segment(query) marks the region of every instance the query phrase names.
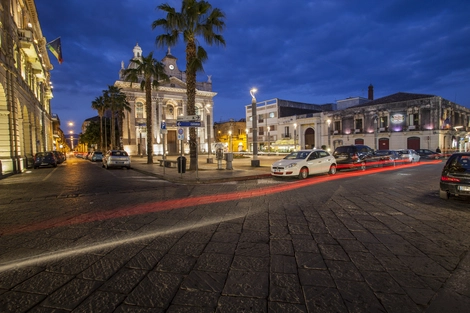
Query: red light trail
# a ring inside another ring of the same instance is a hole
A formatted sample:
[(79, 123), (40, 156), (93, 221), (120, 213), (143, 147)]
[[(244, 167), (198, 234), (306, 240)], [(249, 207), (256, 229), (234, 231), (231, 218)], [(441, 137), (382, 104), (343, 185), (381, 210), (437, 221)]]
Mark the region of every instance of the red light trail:
[[(31, 224), (23, 225), (22, 227), (16, 226), (2, 231), (2, 235), (9, 235), (27, 232), (49, 229), (50, 228), (68, 226), (91, 222), (131, 216), (196, 206), (230, 201), (265, 196), (305, 187), (329, 181), (378, 173), (397, 169), (397, 167), (391, 166), (389, 167), (373, 168), (373, 169), (353, 171), (341, 174), (316, 176), (308, 179), (291, 183), (283, 184), (245, 191), (228, 192), (227, 193), (192, 197), (155, 202), (137, 205), (132, 207), (126, 207), (113, 211), (88, 213), (79, 215), (72, 218), (58, 218)], [(398, 168), (414, 167), (420, 165), (440, 163), (442, 161), (438, 160), (424, 163), (418, 163), (403, 165)]]

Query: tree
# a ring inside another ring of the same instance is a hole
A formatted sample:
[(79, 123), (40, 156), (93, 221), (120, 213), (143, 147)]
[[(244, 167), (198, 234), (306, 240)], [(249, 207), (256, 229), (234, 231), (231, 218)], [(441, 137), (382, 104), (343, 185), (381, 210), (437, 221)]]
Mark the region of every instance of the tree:
[(92, 100), (92, 105), (91, 107), (97, 111), (100, 118), (100, 150), (102, 151), (104, 150), (103, 143), (103, 124), (102, 122), (103, 116), (106, 110), (106, 107), (103, 96), (98, 96), (93, 102)]
[[(152, 23), (152, 29), (162, 27), (165, 33), (156, 37), (156, 43), (157, 47), (174, 46), (177, 44), (181, 33), (186, 46), (186, 63), (187, 105), (188, 115), (194, 115), (196, 111), (195, 105), (196, 87), (196, 75), (198, 71), (203, 71), (203, 62), (207, 60), (207, 53), (198, 43), (197, 38), (202, 37), (207, 44), (225, 45), (225, 39), (217, 32), (221, 32), (225, 27), (224, 19), (225, 15), (220, 9), (212, 7), (207, 1), (187, 0), (182, 0), (181, 11), (177, 12), (174, 8), (165, 3), (156, 7), (166, 13), (166, 18), (158, 19)], [(191, 126), (189, 139), (190, 151), (190, 170), (195, 170), (197, 166), (197, 141), (195, 128)]]
[(115, 86), (108, 85), (108, 90), (103, 90), (103, 97), (106, 109), (109, 109), (111, 112), (111, 139), (110, 143), (111, 147), (109, 148), (114, 149), (116, 146), (116, 121), (115, 117), (120, 108), (122, 108), (127, 105), (129, 108), (129, 104), (127, 101), (126, 96), (122, 91), (122, 89)]
[(148, 56), (146, 57), (135, 58), (130, 60), (131, 66), (123, 71), (124, 80), (131, 82), (131, 84), (140, 82), (141, 90), (145, 91), (146, 103), (146, 117), (147, 139), (147, 164), (153, 164), (153, 138), (152, 119), (153, 115), (151, 98), (152, 92), (152, 88), (157, 89), (161, 82), (165, 82), (169, 81), (169, 77), (165, 72), (164, 65), (153, 58), (153, 52), (150, 52)]
[[(118, 120), (118, 134), (119, 138), (123, 138), (123, 123), (125, 112), (125, 111), (130, 112), (131, 112), (131, 107), (127, 101), (123, 102), (119, 102), (116, 107), (116, 112)], [(121, 140), (119, 145), (120, 149), (123, 149)]]
[(91, 121), (87, 127), (85, 132), (81, 134), (80, 135), (79, 139), (79, 143), (84, 144), (89, 148), (91, 147), (99, 141), (100, 137), (100, 127), (97, 122)]

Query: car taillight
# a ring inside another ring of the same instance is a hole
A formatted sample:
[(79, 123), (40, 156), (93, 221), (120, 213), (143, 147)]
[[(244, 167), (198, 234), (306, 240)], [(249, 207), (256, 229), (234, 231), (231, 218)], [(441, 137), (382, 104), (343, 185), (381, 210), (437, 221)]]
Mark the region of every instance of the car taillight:
[(446, 176), (441, 176), (441, 181), (448, 182), (460, 182), (460, 179), (452, 177)]

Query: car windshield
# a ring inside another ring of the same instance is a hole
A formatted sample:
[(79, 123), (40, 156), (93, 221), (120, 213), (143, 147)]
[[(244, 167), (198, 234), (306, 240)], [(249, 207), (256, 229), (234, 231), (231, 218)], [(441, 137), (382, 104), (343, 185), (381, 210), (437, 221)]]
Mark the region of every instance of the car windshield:
[(299, 159), (303, 159), (307, 158), (307, 157), (310, 153), (310, 151), (295, 151), (297, 152), (293, 152), (285, 157), (284, 159), (288, 160)]
[(126, 156), (128, 155), (126, 151), (114, 151), (110, 154), (113, 156)]
[(457, 156), (451, 161), (450, 166), (450, 171), (452, 172), (465, 173), (470, 173), (470, 156), (468, 155), (460, 155), (462, 156)]

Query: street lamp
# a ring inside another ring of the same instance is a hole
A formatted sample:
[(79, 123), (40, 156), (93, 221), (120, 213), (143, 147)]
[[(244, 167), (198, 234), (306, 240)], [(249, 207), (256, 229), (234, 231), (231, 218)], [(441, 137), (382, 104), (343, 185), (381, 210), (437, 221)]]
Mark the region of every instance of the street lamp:
[(268, 136), (267, 137), (268, 141), (267, 139), (268, 143), (268, 147), (267, 151), (269, 156), (270, 150), (270, 126), (268, 126), (267, 128), (267, 132)]
[(327, 120), (328, 130), (328, 150), (330, 150), (331, 144), (331, 133), (330, 129), (331, 121), (330, 119)]
[(70, 137), (71, 143), (71, 147), (72, 151), (74, 148), (73, 135), (73, 131), (72, 130), (70, 131), (69, 132), (71, 136)]
[(297, 140), (297, 136), (296, 131), (297, 123), (294, 123), (294, 151), (296, 151), (297, 146), (296, 148), (297, 143), (296, 140)]
[(229, 135), (229, 152), (233, 152), (232, 145), (232, 132), (230, 129), (228, 133)]
[(210, 129), (211, 131), (210, 122), (210, 109), (211, 105), (207, 103), (205, 107), (207, 111), (206, 114), (206, 120), (207, 126), (206, 124), (207, 132), (207, 138), (208, 152), (207, 163), (212, 163), (212, 158), (210, 157), (211, 153), (211, 134)]
[(251, 162), (251, 166), (254, 167), (259, 167), (260, 163), (258, 159), (258, 143), (257, 132), (258, 134), (257, 127), (257, 114), (256, 110), (257, 108), (255, 95), (254, 95), (257, 90), (255, 87), (250, 90), (250, 94), (252, 98), (251, 106), (252, 108), (252, 124), (253, 146), (253, 158)]

